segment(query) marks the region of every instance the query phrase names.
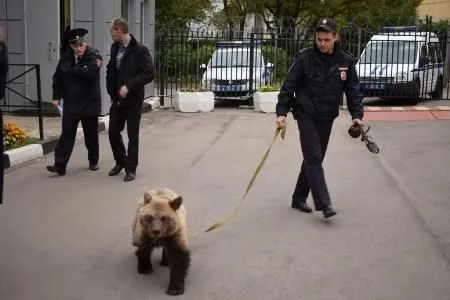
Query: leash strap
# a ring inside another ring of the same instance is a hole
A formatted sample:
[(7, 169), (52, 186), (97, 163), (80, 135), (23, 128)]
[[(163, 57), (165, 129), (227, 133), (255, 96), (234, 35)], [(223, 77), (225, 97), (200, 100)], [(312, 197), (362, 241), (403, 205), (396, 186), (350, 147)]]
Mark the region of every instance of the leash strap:
[(202, 232), (193, 234), (189, 237), (194, 238), (200, 236), (206, 233), (217, 229), (221, 227), (231, 220), (236, 215), (244, 201), (254, 182), (258, 174), (262, 168), (264, 164), (275, 141), (281, 133), (281, 138), (284, 140), (286, 132), (286, 126), (281, 128), (277, 128), (275, 132), (272, 140), (269, 146), (261, 160), (257, 166), (255, 171), (250, 180), (248, 184), (244, 194), (240, 202), (236, 207), (232, 213), (226, 217), (218, 221), (214, 224)]

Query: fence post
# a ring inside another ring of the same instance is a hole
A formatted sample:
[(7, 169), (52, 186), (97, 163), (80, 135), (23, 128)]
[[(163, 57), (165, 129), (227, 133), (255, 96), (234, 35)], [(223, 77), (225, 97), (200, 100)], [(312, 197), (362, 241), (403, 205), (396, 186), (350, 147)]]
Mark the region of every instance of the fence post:
[(254, 43), (255, 41), (254, 36), (254, 32), (251, 32), (250, 43), (250, 61), (249, 80), (249, 97), (253, 97), (251, 96), (253, 93), (253, 79), (254, 73), (253, 75), (254, 61), (254, 48), (255, 50)]
[(36, 64), (35, 67), (36, 71), (37, 89), (38, 112), (39, 124), (39, 128), (40, 140), (43, 140), (44, 138), (43, 123), (42, 108), (42, 104), (41, 85), (40, 66), (40, 64)]
[(450, 64), (450, 30), (447, 31), (446, 50), (444, 66), (444, 88), (447, 88), (447, 86), (449, 82)]
[(160, 105), (164, 107), (165, 90), (165, 86), (164, 88), (165, 82), (165, 71), (164, 73), (165, 67), (165, 52), (164, 54), (165, 46), (165, 40), (167, 31), (165, 29), (162, 35), (160, 35), (160, 39), (159, 66), (159, 85), (160, 101)]

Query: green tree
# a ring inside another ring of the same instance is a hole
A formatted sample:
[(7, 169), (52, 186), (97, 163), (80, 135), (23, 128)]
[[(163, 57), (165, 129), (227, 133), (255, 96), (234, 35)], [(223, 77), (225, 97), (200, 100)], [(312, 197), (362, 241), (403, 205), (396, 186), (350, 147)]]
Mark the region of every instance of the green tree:
[(191, 22), (199, 22), (204, 21), (207, 17), (207, 12), (211, 10), (211, 0), (157, 0), (155, 4), (156, 26), (157, 30), (166, 29), (169, 31), (186, 30)]

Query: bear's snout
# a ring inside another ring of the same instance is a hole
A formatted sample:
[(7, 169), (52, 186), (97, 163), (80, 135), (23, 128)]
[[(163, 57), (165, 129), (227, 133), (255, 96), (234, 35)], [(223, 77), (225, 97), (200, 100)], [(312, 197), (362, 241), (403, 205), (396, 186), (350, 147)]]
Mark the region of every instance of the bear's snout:
[(161, 233), (161, 231), (159, 230), (152, 230), (152, 234), (155, 236), (159, 236)]

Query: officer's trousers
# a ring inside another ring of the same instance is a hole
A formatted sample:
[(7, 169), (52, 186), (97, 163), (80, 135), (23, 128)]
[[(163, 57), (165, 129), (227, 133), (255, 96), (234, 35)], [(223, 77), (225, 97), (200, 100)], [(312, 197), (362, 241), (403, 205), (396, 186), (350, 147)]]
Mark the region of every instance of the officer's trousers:
[(77, 128), (80, 121), (81, 121), (84, 135), (85, 145), (88, 151), (88, 159), (90, 164), (98, 164), (99, 156), (99, 144), (98, 121), (98, 117), (96, 116), (81, 118), (73, 118), (70, 114), (65, 112), (62, 119), (62, 132), (55, 147), (54, 153), (55, 157), (55, 165), (66, 169), (67, 165), (73, 150), (76, 138)]
[(318, 211), (323, 210), (324, 207), (331, 205), (331, 201), (322, 165), (327, 148), (334, 120), (326, 121), (317, 121), (302, 112), (297, 118), (297, 123), (299, 131), (301, 148), (303, 159), (294, 192), (292, 196), (292, 204), (295, 205), (306, 201), (311, 190), (315, 208)]
[[(139, 133), (141, 116), (142, 104), (119, 105), (115, 102), (111, 104), (110, 112), (109, 135), (110, 144), (116, 164), (124, 167), (127, 171), (135, 173), (138, 165), (139, 143)], [(125, 127), (125, 123), (127, 125), (128, 149), (126, 149), (121, 134)]]

